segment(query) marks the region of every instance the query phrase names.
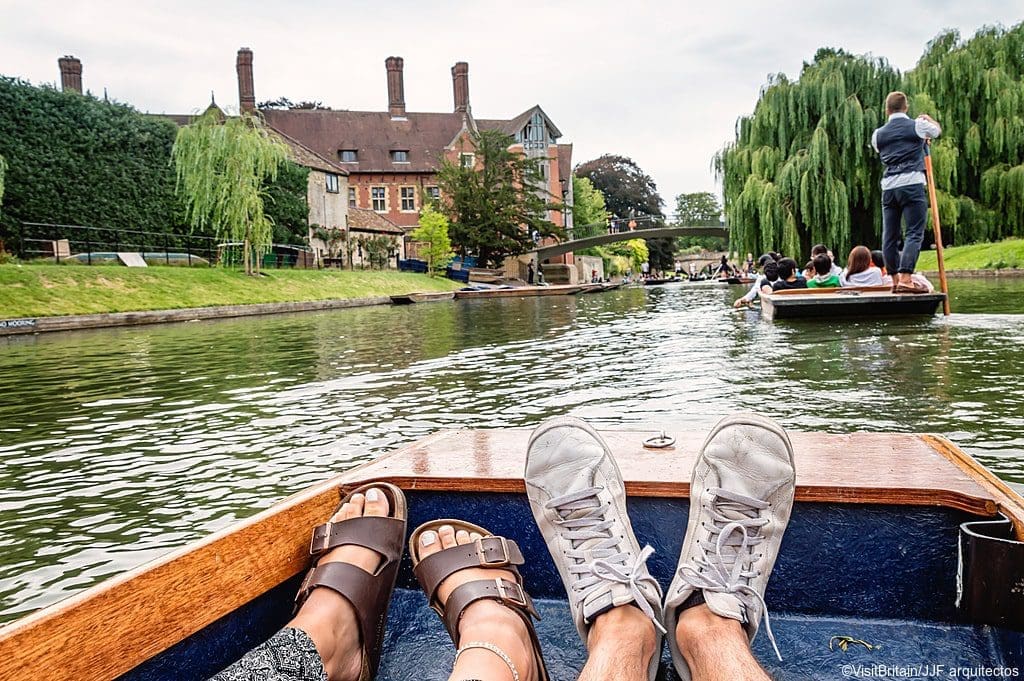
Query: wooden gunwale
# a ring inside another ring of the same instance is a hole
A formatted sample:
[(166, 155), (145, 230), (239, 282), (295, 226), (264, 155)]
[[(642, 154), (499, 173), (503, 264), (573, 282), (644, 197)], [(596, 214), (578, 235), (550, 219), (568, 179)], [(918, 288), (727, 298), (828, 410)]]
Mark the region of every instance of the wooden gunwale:
[[(343, 489), (374, 480), (389, 480), (407, 490), (523, 493), (522, 462), (529, 430), (441, 431), (290, 497), (259, 514), (0, 629), (0, 678), (45, 678), (84, 681), (116, 678), (300, 572), (308, 565), (307, 547), (310, 528), (321, 522), (335, 509)], [(798, 458), (797, 501), (813, 502), (944, 506), (988, 517), (1000, 510), (1014, 521), (1019, 538), (1024, 527), (1024, 506), (1008, 487), (945, 438), (890, 434), (824, 435), (791, 432)], [(654, 432), (616, 431), (604, 433), (622, 468), (630, 495), (687, 497), (690, 466), (704, 434), (680, 434), (673, 450), (644, 450), (641, 443)], [(908, 482), (875, 487), (842, 481), (866, 476), (858, 464), (872, 461), (890, 467), (888, 475)], [(931, 467), (907, 477), (906, 466), (931, 460)], [(831, 460), (835, 469), (815, 470), (815, 462)], [(846, 452), (850, 461), (836, 465), (835, 452)], [(919, 477), (934, 484), (930, 488), (913, 482)]]
[(578, 293), (583, 290), (584, 285), (554, 285), (552, 286), (527, 286), (502, 289), (470, 290), (466, 291), (460, 290), (455, 292), (455, 299), (461, 299), (540, 296), (557, 295), (570, 295)]

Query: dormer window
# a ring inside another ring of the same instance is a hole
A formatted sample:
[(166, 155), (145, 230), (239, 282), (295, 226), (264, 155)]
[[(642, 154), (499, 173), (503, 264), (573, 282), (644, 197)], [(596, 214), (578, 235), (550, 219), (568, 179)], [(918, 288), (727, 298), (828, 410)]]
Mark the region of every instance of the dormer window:
[(408, 150), (391, 150), (390, 154), (391, 156), (391, 161), (394, 163), (409, 163), (408, 154)]
[(546, 147), (549, 136), (547, 132), (543, 115), (539, 111), (535, 111), (527, 123), (519, 134), (519, 141), (523, 144), (525, 149), (534, 149)]
[(346, 163), (358, 163), (358, 153), (356, 149), (343, 149), (338, 151), (338, 156), (340, 161)]

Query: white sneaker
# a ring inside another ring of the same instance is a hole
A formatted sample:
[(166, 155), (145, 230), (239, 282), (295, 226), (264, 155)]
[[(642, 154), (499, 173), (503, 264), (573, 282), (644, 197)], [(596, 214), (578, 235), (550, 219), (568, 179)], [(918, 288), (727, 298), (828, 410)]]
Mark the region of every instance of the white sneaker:
[(655, 623), (657, 645), (649, 669), (649, 679), (655, 678), (660, 657), (662, 628), (661, 589), (646, 567), (646, 560), (654, 552), (650, 546), (640, 548), (628, 518), (622, 476), (607, 446), (594, 429), (579, 419), (564, 417), (546, 421), (535, 430), (529, 442), (524, 478), (533, 514), (565, 586), (576, 627), (585, 645), (589, 626), (595, 617), (615, 606), (634, 604)]
[(701, 591), (709, 609), (717, 615), (734, 619), (742, 623), (750, 641), (754, 639), (763, 614), (767, 632), (777, 656), (781, 659), (770, 625), (764, 595), (792, 509), (795, 486), (795, 471), (792, 445), (784, 430), (772, 420), (753, 414), (737, 414), (721, 420), (708, 436), (696, 461), (691, 484), (689, 520), (677, 570), (668, 592), (664, 608), (666, 628), (675, 668), (682, 681), (691, 680), (690, 670), (679, 648), (675, 634), (679, 607), (697, 590)]

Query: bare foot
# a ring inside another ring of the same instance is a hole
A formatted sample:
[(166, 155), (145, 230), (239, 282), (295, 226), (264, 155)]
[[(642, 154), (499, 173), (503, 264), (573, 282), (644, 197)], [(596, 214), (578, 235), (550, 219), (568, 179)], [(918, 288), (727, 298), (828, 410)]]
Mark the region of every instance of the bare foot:
[[(362, 656), (357, 615), (352, 603), (330, 588), (316, 588), (310, 594), (298, 613), (288, 625), (306, 632), (313, 641), (324, 665), (329, 681), (357, 681), (362, 668)], [(380, 489), (371, 488), (364, 494), (356, 494), (329, 520), (334, 523), (363, 516), (387, 516), (389, 512), (387, 497)], [(318, 566), (330, 562), (345, 562), (356, 566), (372, 574), (381, 564), (382, 556), (375, 551), (363, 547), (346, 545), (332, 550), (319, 557)]]
[[(511, 609), (493, 600), (483, 599), (474, 602), (465, 609), (459, 624), (460, 643), (483, 642), (492, 644), (508, 655), (518, 672), (521, 681), (534, 681), (537, 677), (538, 664), (534, 657), (531, 640), (525, 622)], [(451, 679), (479, 678), (512, 680), (513, 676), (507, 664), (496, 654), (486, 649), (475, 648), (468, 650), (459, 657)], [(436, 532), (428, 531), (421, 534), (419, 554), (422, 558), (454, 546), (469, 543), (481, 538), (480, 534), (461, 530), (456, 533), (453, 527), (445, 524)], [(516, 575), (508, 570), (478, 568), (465, 568), (454, 573), (438, 586), (437, 597), (443, 604), (455, 588), (468, 582), (480, 580), (492, 581), (499, 578), (516, 583)]]

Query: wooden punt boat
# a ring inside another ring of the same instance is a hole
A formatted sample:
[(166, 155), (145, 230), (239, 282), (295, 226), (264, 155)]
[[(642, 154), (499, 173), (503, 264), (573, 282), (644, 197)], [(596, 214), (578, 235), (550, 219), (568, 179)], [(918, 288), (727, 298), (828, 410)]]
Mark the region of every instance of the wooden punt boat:
[(863, 317), (899, 317), (932, 316), (945, 298), (945, 294), (938, 292), (926, 294), (893, 294), (889, 286), (881, 287), (862, 287), (799, 289), (779, 291), (761, 296), (761, 314), (766, 320), (783, 319), (821, 319)]
[(502, 288), (472, 289), (463, 289), (455, 292), (455, 298), (459, 300), (466, 299), (493, 298), (562, 295), (575, 295), (584, 289), (584, 285), (551, 285), (549, 286), (526, 286)]
[[(776, 661), (763, 633), (754, 642), (754, 652), (776, 679), (837, 679), (843, 666), (942, 664), (949, 667), (1022, 667), (1024, 656), (1024, 500), (949, 441), (936, 435), (791, 433), (797, 464), (796, 504), (766, 596), (783, 661)], [(159, 680), (190, 681), (215, 673), (284, 624), (290, 617), (293, 596), (306, 566), (310, 528), (331, 514), (342, 491), (367, 481), (388, 480), (404, 489), (409, 499), (409, 529), (437, 517), (464, 517), (517, 540), (527, 558), (526, 581), (542, 615), (538, 630), (553, 679), (574, 679), (586, 655), (571, 622), (561, 583), (531, 516), (521, 477), (529, 430), (464, 430), (440, 432), (286, 499), (248, 520), (0, 629), (0, 679)], [(616, 430), (603, 433), (624, 474), (633, 524), (640, 541), (657, 550), (649, 562), (652, 574), (666, 586), (675, 567), (688, 512), (689, 474), (704, 433), (673, 433), (675, 445), (661, 450), (643, 446), (658, 433)], [(443, 628), (416, 587), (406, 556), (392, 605), (379, 680), (446, 679), (453, 655)], [(853, 643), (845, 651), (834, 645), (836, 636), (849, 636), (873, 645), (873, 650)], [(662, 670), (672, 669), (665, 647)]]
[(449, 301), (454, 299), (455, 295), (453, 290), (448, 292), (435, 292), (413, 293), (401, 295), (394, 295), (390, 296), (392, 303), (398, 305), (404, 305), (418, 303), (427, 303)]
[(601, 282), (599, 283), (595, 283), (585, 284), (583, 290), (580, 291), (581, 294), (586, 294), (599, 293), (617, 289), (623, 286), (623, 282)]
[(644, 286), (659, 286), (663, 284), (677, 284), (687, 280), (680, 277), (670, 277), (666, 279), (643, 279), (642, 281)]

